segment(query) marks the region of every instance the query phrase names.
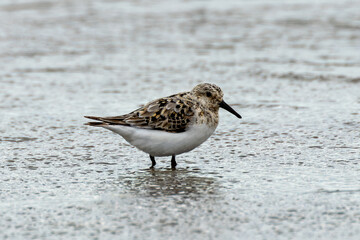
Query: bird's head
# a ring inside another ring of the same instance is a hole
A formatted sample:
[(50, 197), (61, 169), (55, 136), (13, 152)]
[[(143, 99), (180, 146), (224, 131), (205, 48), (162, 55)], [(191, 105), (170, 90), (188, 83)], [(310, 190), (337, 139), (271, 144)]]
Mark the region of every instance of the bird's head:
[(205, 106), (206, 106), (211, 109), (215, 109), (216, 111), (220, 108), (219, 107), (223, 108), (233, 114), (239, 118), (241, 118), (241, 116), (233, 109), (227, 104), (224, 102), (223, 97), (223, 93), (221, 89), (221, 88), (214, 84), (206, 83), (201, 83), (194, 87), (191, 92), (197, 99), (200, 102)]

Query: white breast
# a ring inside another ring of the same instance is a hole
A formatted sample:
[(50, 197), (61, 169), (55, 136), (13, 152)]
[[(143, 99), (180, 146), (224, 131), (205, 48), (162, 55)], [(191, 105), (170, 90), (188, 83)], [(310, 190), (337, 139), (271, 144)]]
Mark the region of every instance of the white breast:
[(198, 125), (194, 125), (192, 126), (184, 132), (178, 133), (170, 133), (165, 131), (144, 129), (118, 125), (103, 126), (112, 131), (121, 135), (128, 142), (139, 149), (153, 156), (167, 156), (176, 155), (193, 150), (195, 148), (201, 144), (212, 135), (217, 126), (211, 127), (205, 124)]

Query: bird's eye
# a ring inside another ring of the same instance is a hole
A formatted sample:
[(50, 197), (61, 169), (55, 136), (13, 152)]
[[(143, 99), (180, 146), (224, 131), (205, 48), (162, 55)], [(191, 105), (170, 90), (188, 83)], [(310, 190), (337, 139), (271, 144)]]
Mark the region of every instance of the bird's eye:
[(206, 96), (209, 97), (213, 96), (212, 95), (211, 92), (206, 92)]

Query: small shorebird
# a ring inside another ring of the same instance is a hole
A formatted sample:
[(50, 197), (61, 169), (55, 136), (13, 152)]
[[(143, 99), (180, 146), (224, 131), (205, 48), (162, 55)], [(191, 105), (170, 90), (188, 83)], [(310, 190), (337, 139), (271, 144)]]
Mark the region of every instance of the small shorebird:
[(236, 111), (223, 101), (223, 92), (219, 87), (213, 84), (203, 83), (196, 86), (189, 92), (184, 92), (155, 100), (136, 110), (127, 114), (113, 117), (104, 117), (84, 116), (87, 118), (97, 120), (97, 122), (88, 122), (87, 125), (105, 128), (119, 134), (128, 142), (137, 148), (149, 154), (152, 162), (152, 169), (156, 164), (155, 157), (166, 156), (172, 156), (171, 163), (173, 169), (177, 166), (175, 156), (192, 150), (201, 144), (211, 136), (217, 127), (219, 118), (218, 111), (220, 107), (225, 109), (239, 118), (242, 118)]

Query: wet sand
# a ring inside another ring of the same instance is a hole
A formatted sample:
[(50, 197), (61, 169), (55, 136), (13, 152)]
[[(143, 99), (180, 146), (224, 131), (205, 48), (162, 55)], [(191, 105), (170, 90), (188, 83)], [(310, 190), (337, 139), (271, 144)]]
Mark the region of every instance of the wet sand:
[[(150, 3), (145, 1), (9, 1), (0, 3), (0, 208), (0, 239), (360, 239), (360, 233), (360, 53), (360, 4), (355, 1), (158, 1)], [(222, 109), (218, 129), (210, 139), (194, 151), (178, 156), (178, 169), (170, 171), (170, 158), (160, 158), (154, 171), (147, 169), (151, 164), (148, 156), (128, 144), (120, 137), (108, 131), (84, 126), (84, 115), (108, 116), (126, 113), (153, 99), (189, 89), (201, 82), (213, 82), (223, 89), (226, 101), (244, 117), (241, 121)]]

